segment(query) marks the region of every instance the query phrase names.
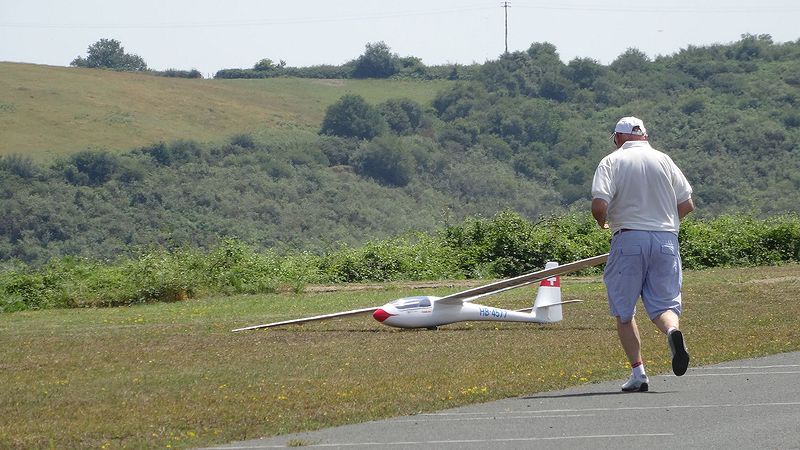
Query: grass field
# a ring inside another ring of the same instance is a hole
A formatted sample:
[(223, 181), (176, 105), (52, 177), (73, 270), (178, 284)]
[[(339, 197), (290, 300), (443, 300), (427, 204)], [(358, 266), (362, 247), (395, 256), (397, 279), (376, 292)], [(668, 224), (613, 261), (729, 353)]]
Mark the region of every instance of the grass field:
[(202, 142), (217, 142), (237, 133), (294, 132), (317, 133), (327, 107), (347, 92), (360, 94), (373, 104), (392, 98), (405, 97), (427, 105), (448, 81), (423, 82), (384, 80), (322, 80), (281, 78), (254, 80), (183, 79), (101, 70), (0, 62), (0, 155), (23, 154), (41, 160), (90, 148), (122, 151), (157, 142), (190, 139)]
[[(516, 324), (464, 323), (442, 327), (438, 331), (389, 329), (366, 316), (265, 331), (230, 333), (231, 328), (311, 314), (378, 304), (413, 292), (390, 286), (377, 290), (214, 298), (122, 308), (37, 311), (0, 315), (0, 448), (87, 448), (196, 447), (439, 409), (624, 377), (629, 373), (604, 301), (604, 289), (599, 278), (567, 278), (562, 282), (564, 299), (581, 298), (586, 302), (568, 307), (563, 323), (545, 326)], [(798, 321), (800, 314), (800, 265), (778, 267), (710, 270), (686, 273), (684, 329), (694, 365), (800, 349)], [(663, 337), (640, 315), (646, 362), (651, 374), (669, 372), (669, 354)], [(533, 294), (527, 287), (499, 295), (491, 303), (511, 307), (527, 306)], [(459, 288), (425, 289), (426, 293), (441, 295)]]

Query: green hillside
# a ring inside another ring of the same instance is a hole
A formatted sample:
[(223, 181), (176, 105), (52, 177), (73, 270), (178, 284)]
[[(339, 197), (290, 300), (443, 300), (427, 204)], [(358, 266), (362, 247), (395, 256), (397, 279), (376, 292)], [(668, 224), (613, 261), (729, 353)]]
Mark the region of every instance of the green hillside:
[(260, 133), (265, 130), (316, 133), (328, 106), (345, 93), (356, 93), (373, 103), (396, 97), (406, 97), (424, 104), (430, 103), (436, 93), (447, 85), (448, 81), (346, 80), (322, 80), (287, 78), (248, 80), (189, 79), (160, 77), (137, 73), (0, 62), (0, 155), (23, 154), (38, 160), (91, 148), (123, 151), (157, 142), (190, 139), (201, 142), (217, 142), (236, 133)]
[(653, 59), (632, 48), (606, 66), (584, 57), (564, 63), (553, 45), (541, 42), (473, 68), (466, 80), (429, 82), (400, 79), (327, 81), (293, 78), (206, 80), (162, 78), (148, 75), (10, 64), (0, 65), (0, 136), (0, 259), (41, 264), (54, 257), (77, 256), (112, 259), (143, 247), (214, 247), (223, 236), (234, 236), (261, 250), (321, 252), (344, 245), (356, 246), (410, 231), (432, 231), (462, 219), (511, 210), (530, 220), (571, 211), (588, 214), (592, 178), (597, 162), (614, 149), (608, 135), (618, 118), (632, 114), (645, 120), (653, 146), (668, 153), (691, 181), (698, 219), (737, 213), (765, 218), (800, 211), (796, 198), (800, 183), (800, 42), (774, 43), (768, 35), (746, 35), (732, 44), (690, 48)]

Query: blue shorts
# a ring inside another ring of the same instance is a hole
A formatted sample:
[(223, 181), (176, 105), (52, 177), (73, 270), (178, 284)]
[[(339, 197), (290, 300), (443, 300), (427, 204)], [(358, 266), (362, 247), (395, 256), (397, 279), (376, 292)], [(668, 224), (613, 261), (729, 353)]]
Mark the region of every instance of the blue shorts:
[(677, 315), (681, 315), (681, 300), (682, 270), (677, 236), (671, 232), (628, 230), (616, 233), (612, 239), (610, 255), (604, 271), (604, 282), (607, 288), (610, 312), (612, 316), (619, 317), (623, 323), (629, 322), (635, 314), (637, 301), (640, 296), (651, 321), (667, 310), (673, 310)]

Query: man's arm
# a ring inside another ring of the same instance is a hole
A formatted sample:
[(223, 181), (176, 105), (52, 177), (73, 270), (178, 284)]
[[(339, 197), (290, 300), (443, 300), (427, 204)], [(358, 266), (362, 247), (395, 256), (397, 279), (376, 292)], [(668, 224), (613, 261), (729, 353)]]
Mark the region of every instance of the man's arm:
[[(682, 219), (687, 215), (692, 212), (695, 208), (692, 198), (690, 197), (689, 199), (677, 205), (678, 214), (680, 219)], [(593, 212), (594, 210), (594, 203), (593, 205)]]
[(604, 199), (598, 198), (593, 198), (591, 208), (592, 214), (595, 219), (600, 227), (601, 228), (608, 228), (608, 225), (606, 224), (608, 204)]

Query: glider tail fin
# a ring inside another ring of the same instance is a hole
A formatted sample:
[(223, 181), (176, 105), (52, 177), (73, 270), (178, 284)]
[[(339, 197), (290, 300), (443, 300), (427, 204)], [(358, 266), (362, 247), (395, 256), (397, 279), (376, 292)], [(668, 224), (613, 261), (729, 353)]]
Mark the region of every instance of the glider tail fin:
[[(541, 281), (538, 288), (536, 298), (533, 305), (532, 313), (536, 318), (536, 322), (549, 323), (562, 321), (563, 316), (562, 311), (561, 300), (560, 277), (556, 276)], [(550, 269), (558, 266), (558, 262), (547, 262), (544, 269)]]

